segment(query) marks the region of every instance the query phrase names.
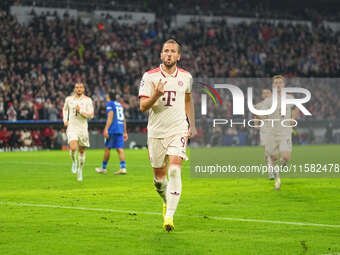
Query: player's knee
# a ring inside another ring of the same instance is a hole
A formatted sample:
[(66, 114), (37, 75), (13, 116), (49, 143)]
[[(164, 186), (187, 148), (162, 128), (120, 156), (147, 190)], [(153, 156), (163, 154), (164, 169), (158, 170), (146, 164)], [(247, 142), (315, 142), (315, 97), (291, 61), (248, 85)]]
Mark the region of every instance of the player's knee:
[(166, 176), (166, 170), (163, 168), (154, 168), (154, 177), (157, 179), (164, 179)]
[(170, 165), (176, 165), (181, 166), (182, 162), (182, 158), (178, 156), (174, 156), (170, 155), (169, 157), (169, 161)]
[(155, 178), (159, 180), (162, 179), (164, 179), (166, 176), (166, 174), (159, 172), (160, 173), (155, 173)]
[(272, 156), (274, 155), (270, 156), (270, 157), (272, 161), (273, 162), (277, 161), (278, 157), (277, 159), (277, 156)]
[(177, 165), (170, 165), (169, 170), (169, 176), (173, 177), (177, 177), (181, 175), (181, 168)]
[(160, 180), (167, 178), (166, 177), (166, 175), (162, 174), (157, 174), (159, 175), (155, 175), (155, 179)]
[(282, 155), (281, 159), (282, 157), (282, 160), (287, 161), (291, 160), (290, 159), (290, 155)]

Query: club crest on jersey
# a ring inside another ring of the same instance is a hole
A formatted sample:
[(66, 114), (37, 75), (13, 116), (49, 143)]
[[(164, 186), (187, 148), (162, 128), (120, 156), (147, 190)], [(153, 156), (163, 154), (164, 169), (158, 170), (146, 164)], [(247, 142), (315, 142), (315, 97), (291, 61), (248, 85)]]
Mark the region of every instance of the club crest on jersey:
[(181, 86), (183, 86), (183, 82), (182, 81), (178, 81), (178, 85)]

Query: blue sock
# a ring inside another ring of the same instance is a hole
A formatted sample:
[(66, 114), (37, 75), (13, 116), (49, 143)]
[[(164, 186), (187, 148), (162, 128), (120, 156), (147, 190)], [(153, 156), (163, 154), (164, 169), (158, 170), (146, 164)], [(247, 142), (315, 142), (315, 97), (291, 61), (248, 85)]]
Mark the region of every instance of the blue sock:
[(107, 167), (108, 162), (107, 161), (103, 161), (102, 164), (102, 169), (106, 169)]
[(125, 169), (126, 167), (126, 162), (124, 161), (120, 161), (120, 167), (121, 169)]

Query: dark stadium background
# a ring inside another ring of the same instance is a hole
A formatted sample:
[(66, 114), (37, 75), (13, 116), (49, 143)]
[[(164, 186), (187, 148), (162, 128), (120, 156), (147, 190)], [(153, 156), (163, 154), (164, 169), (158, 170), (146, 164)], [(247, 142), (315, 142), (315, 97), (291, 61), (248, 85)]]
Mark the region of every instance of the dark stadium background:
[[(140, 78), (145, 71), (159, 64), (159, 54), (162, 43), (169, 38), (174, 38), (180, 42), (183, 48), (183, 55), (179, 65), (192, 73), (193, 77), (203, 81), (211, 77), (253, 77), (269, 78), (277, 74), (282, 74), (289, 78), (299, 77), (334, 78), (340, 76), (340, 2), (335, 0), (285, 1), (252, 1), (248, 0), (228, 1), (199, 0), (195, 1), (89, 1), (74, 0), (20, 1), (12, 1), (2, 0), (0, 7), (0, 150), (20, 149), (24, 147), (38, 149), (43, 148), (58, 149), (66, 145), (65, 131), (60, 120), (65, 97), (71, 93), (75, 81), (80, 80), (85, 82), (87, 89), (86, 93), (93, 99), (95, 106), (95, 118), (90, 124), (92, 144), (94, 148), (102, 146), (102, 137), (101, 133), (105, 119), (105, 102), (103, 96), (108, 90), (114, 90), (125, 108), (128, 121), (128, 130), (131, 136), (128, 146), (142, 146), (146, 144), (140, 134), (146, 133), (146, 116), (139, 111), (137, 94)], [(340, 143), (340, 85), (327, 88), (320, 87), (313, 88), (313, 94), (318, 96), (309, 104), (314, 114), (304, 125), (323, 129), (324, 135), (318, 139), (313, 139), (308, 130), (296, 130), (295, 144), (332, 143)], [(128, 12), (146, 12), (155, 17), (155, 22), (149, 23), (144, 18), (136, 23), (131, 22), (133, 14)], [(115, 18), (110, 15), (95, 16), (94, 12), (99, 10), (127, 12)], [(229, 24), (228, 19), (236, 16), (242, 19), (257, 18), (249, 23)], [(10, 9), (30, 6), (25, 12), (25, 22)], [(185, 14), (194, 15), (193, 20), (182, 26), (178, 17)], [(223, 21), (204, 22), (204, 16), (211, 17), (223, 16)], [(62, 8), (64, 14), (58, 16), (52, 8)], [(72, 10), (77, 12), (78, 18), (72, 18)], [(41, 12), (38, 8), (51, 8)]]

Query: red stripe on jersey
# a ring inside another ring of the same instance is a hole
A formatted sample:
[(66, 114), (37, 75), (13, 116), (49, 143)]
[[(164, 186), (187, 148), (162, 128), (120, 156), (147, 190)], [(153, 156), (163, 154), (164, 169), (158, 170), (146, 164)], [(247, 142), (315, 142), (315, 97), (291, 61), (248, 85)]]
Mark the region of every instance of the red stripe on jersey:
[(147, 98), (151, 98), (149, 96), (143, 95), (139, 95), (139, 98), (143, 97)]
[(162, 76), (165, 78), (166, 78), (166, 75), (161, 71)]
[(175, 75), (175, 77), (177, 77), (179, 69), (178, 71), (178, 67)]
[(178, 68), (178, 70), (182, 72), (189, 73), (189, 72), (181, 68)]
[(158, 67), (153, 69), (152, 69), (146, 72), (149, 74), (154, 73), (161, 71), (160, 70), (160, 68)]

